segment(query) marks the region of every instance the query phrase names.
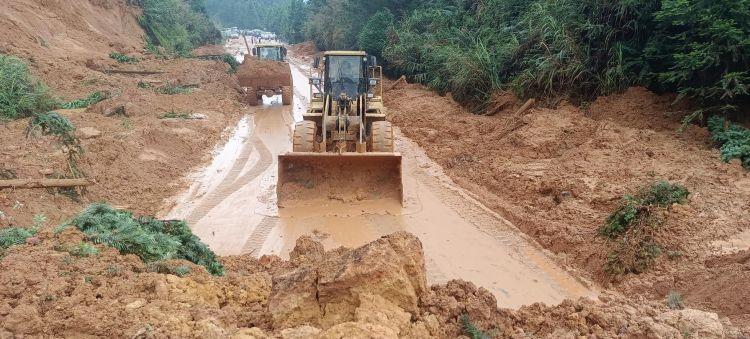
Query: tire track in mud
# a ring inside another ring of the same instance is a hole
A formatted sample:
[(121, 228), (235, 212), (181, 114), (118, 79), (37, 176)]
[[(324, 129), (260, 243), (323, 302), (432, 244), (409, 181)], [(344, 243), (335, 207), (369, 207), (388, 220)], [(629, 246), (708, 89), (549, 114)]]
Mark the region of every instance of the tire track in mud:
[[(220, 184), (206, 197), (202, 199), (199, 205), (191, 211), (186, 219), (189, 224), (195, 224), (205, 216), (213, 209), (242, 187), (256, 178), (272, 165), (273, 161), (271, 153), (262, 141), (254, 134), (250, 138), (250, 142), (246, 145), (234, 164)], [(258, 152), (259, 158), (255, 165), (244, 175), (240, 175), (250, 159), (254, 149)]]
[(261, 248), (268, 237), (270, 233), (276, 225), (278, 218), (268, 216), (264, 216), (262, 220), (258, 223), (245, 244), (242, 249), (240, 254), (248, 254), (255, 255)]

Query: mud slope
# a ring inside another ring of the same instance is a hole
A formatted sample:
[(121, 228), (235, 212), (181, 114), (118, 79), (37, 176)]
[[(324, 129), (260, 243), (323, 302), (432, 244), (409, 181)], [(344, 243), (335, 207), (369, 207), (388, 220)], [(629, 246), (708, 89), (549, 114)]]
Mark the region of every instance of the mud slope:
[(136, 19), (138, 8), (126, 5), (126, 0), (4, 0), (0, 5), (0, 53), (15, 55), (30, 61), (37, 74), (61, 96), (80, 95), (77, 82), (84, 80), (86, 74), (85, 65), (86, 59), (104, 59), (112, 51), (129, 54), (141, 51), (143, 43), (143, 32)]
[[(671, 290), (687, 293), (687, 285), (679, 282), (679, 277), (706, 271), (703, 262), (715, 252), (714, 242), (727, 239), (750, 227), (750, 175), (738, 165), (722, 163), (705, 130), (691, 125), (684, 133), (678, 133), (679, 118), (670, 115), (672, 98), (657, 96), (642, 88), (631, 88), (624, 93), (596, 100), (585, 110), (561, 103), (557, 109), (536, 108), (516, 116), (513, 110), (489, 117), (473, 115), (448, 98), (440, 96), (418, 85), (397, 85), (386, 97), (392, 120), (406, 136), (416, 141), (460, 185), (478, 195), (484, 203), (510, 220), (546, 248), (557, 254), (560, 261), (572, 264), (602, 283), (610, 283), (610, 278), (602, 270), (610, 245), (596, 234), (598, 229), (623, 196), (657, 180), (667, 180), (684, 184), (692, 193), (688, 205), (672, 207), (666, 228), (671, 240), (666, 249), (682, 255), (671, 261), (664, 256), (645, 274), (627, 277), (615, 286), (628, 293), (661, 300)], [(687, 300), (740, 320), (743, 306), (730, 310), (695, 293), (688, 293)], [(731, 290), (717, 289), (711, 292), (731, 298)], [(737, 278), (732, 283), (749, 288), (747, 280)], [(710, 279), (732, 279), (709, 274)]]
[[(161, 60), (149, 55), (143, 55), (143, 34), (136, 21), (136, 8), (125, 5), (125, 1), (72, 0), (68, 1), (24, 1), (11, 0), (0, 3), (0, 46), (3, 52), (23, 58), (54, 94), (65, 101), (83, 98), (96, 91), (104, 93), (110, 98), (85, 109), (57, 111), (71, 120), (76, 127), (84, 150), (78, 167), (94, 184), (83, 191), (33, 190), (0, 190), (0, 226), (30, 226), (34, 215), (45, 215), (49, 225), (59, 223), (92, 201), (104, 201), (145, 214), (154, 214), (164, 200), (181, 189), (181, 179), (193, 168), (209, 160), (211, 148), (222, 138), (225, 127), (234, 125), (246, 107), (238, 101), (237, 81), (224, 62), (192, 59)], [(70, 175), (70, 167), (63, 149), (53, 136), (27, 136), (28, 118), (0, 124), (0, 169), (20, 178), (44, 178)], [(136, 64), (118, 64), (107, 55), (115, 51), (127, 53), (142, 60)], [(108, 69), (131, 70), (155, 70), (163, 73), (140, 75), (108, 73)], [(192, 89), (188, 93), (169, 95), (157, 90), (170, 86), (186, 86)], [(165, 118), (168, 113), (192, 119)]]

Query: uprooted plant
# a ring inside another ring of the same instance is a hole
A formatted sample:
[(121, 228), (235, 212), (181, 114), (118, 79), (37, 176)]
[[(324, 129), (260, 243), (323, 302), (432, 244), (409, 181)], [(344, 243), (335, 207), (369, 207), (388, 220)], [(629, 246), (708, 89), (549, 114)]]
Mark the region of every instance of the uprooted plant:
[(642, 189), (634, 196), (629, 195), (624, 197), (617, 209), (608, 217), (604, 226), (599, 229), (600, 235), (608, 238), (614, 244), (614, 248), (609, 254), (604, 270), (614, 276), (630, 273), (640, 273), (646, 270), (662, 252), (662, 247), (658, 241), (658, 234), (660, 227), (666, 220), (665, 212), (673, 203), (681, 204), (686, 202), (689, 192), (686, 188), (678, 184), (661, 181)]
[(199, 86), (195, 85), (177, 85), (167, 84), (157, 88), (154, 91), (160, 94), (172, 95), (183, 94), (187, 94), (192, 93), (193, 90)]
[(134, 254), (140, 257), (144, 262), (149, 263), (173, 259), (183, 259), (205, 267), (213, 275), (223, 275), (224, 270), (214, 253), (191, 232), (185, 221), (175, 220), (162, 221), (149, 217), (134, 217), (131, 212), (116, 209), (104, 203), (97, 203), (89, 206), (69, 222), (61, 226), (60, 230), (72, 225), (76, 227), (86, 235), (86, 239), (96, 244), (103, 244), (117, 249), (123, 254)]
[(56, 112), (50, 112), (46, 113), (36, 114), (29, 122), (27, 130), (27, 137), (40, 134), (47, 135), (54, 135), (64, 147), (63, 151), (67, 154), (70, 173), (74, 178), (84, 175), (78, 168), (78, 162), (83, 153), (83, 149), (78, 138), (75, 135), (75, 127), (69, 119)]

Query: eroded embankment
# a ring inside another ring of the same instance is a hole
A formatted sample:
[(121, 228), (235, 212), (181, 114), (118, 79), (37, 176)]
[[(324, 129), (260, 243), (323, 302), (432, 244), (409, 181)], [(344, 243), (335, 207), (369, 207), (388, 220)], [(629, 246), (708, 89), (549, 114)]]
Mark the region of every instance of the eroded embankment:
[[(405, 135), (414, 140), (461, 186), (476, 195), (482, 202), (508, 219), (564, 262), (569, 263), (605, 285), (620, 280), (614, 286), (630, 295), (642, 295), (654, 300), (664, 300), (671, 291), (683, 294), (687, 304), (710, 309), (730, 317), (739, 325), (747, 324), (748, 311), (744, 303), (727, 302), (743, 295), (748, 281), (745, 276), (747, 261), (739, 260), (742, 254), (719, 257), (712, 257), (723, 247), (731, 251), (746, 251), (748, 246), (726, 246), (743, 243), (734, 235), (750, 228), (750, 176), (739, 164), (723, 164), (705, 129), (692, 125), (680, 133), (679, 115), (670, 113), (672, 97), (655, 95), (642, 88), (632, 88), (622, 93), (598, 99), (584, 109), (561, 103), (555, 108), (537, 108), (517, 114), (514, 107), (498, 110), (494, 116), (480, 116), (470, 113), (447, 97), (443, 97), (419, 85), (401, 84), (386, 94), (386, 103), (391, 110), (393, 122), (400, 127)], [(672, 206), (668, 212), (668, 221), (659, 227), (669, 241), (663, 245), (663, 253), (645, 273), (613, 278), (603, 270), (614, 244), (598, 235), (599, 229), (624, 196), (658, 180), (666, 180), (684, 185), (691, 193), (687, 204)]]

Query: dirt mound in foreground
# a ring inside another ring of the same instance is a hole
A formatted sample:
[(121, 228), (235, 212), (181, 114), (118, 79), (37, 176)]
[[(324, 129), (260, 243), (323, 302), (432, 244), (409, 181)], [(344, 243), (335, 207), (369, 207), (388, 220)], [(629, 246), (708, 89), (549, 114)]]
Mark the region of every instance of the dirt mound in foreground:
[[(667, 180), (685, 185), (691, 192), (688, 204), (672, 206), (667, 224), (660, 225), (670, 242), (664, 244), (663, 254), (645, 274), (624, 276), (615, 286), (629, 295), (643, 295), (652, 300), (663, 300), (670, 291), (682, 292), (680, 277), (705, 271), (704, 261), (712, 256), (711, 243), (750, 228), (750, 174), (739, 165), (722, 163), (705, 129), (691, 125), (682, 133), (677, 132), (680, 122), (670, 104), (672, 98), (653, 94), (642, 88), (631, 88), (623, 93), (599, 99), (584, 110), (564, 103), (555, 108), (534, 108), (520, 115), (499, 113), (490, 117), (471, 114), (448, 97), (443, 97), (419, 85), (407, 84), (398, 86), (385, 96), (393, 121), (406, 136), (416, 141), (430, 157), (440, 164), (454, 181), (475, 194), (489, 207), (498, 212), (557, 256), (561, 263), (580, 269), (605, 285), (613, 280), (603, 269), (612, 245), (597, 234), (599, 229), (624, 196), (658, 180)], [(696, 299), (696, 306), (714, 305), (712, 309), (739, 321), (745, 318), (723, 306), (720, 300)], [(713, 291), (731, 299), (735, 295), (728, 290)], [(748, 280), (735, 280), (746, 289)], [(722, 279), (718, 274), (710, 279)]]
[(422, 247), (415, 235), (396, 233), (356, 249), (324, 252), (322, 245), (308, 238), (300, 238), (289, 262), (271, 255), (258, 259), (248, 256), (224, 258), (227, 276), (217, 278), (207, 274), (203, 268), (184, 261), (167, 262), (167, 266), (183, 265), (191, 270), (185, 277), (154, 273), (134, 255), (120, 256), (115, 249), (98, 246), (100, 253), (85, 257), (66, 250), (83, 241), (83, 234), (70, 228), (59, 234), (47, 231), (25, 245), (12, 247), (0, 261), (0, 269), (7, 273), (0, 276), (0, 335), (156, 337), (160, 336), (263, 338), (274, 336), (320, 338), (365, 337), (397, 338), (455, 337), (462, 334), (462, 319), (468, 319), (480, 329), (499, 337), (520, 337), (530, 334), (540, 337), (595, 335), (606, 338), (621, 335), (678, 338), (682, 330), (689, 330), (703, 338), (717, 338), (729, 333), (715, 315), (693, 310), (671, 311), (644, 302), (630, 305), (611, 297), (599, 302), (584, 300), (548, 307), (538, 304), (516, 311), (498, 310), (492, 293), (460, 280), (427, 288)]

